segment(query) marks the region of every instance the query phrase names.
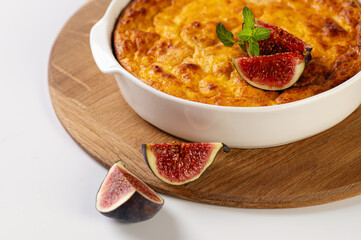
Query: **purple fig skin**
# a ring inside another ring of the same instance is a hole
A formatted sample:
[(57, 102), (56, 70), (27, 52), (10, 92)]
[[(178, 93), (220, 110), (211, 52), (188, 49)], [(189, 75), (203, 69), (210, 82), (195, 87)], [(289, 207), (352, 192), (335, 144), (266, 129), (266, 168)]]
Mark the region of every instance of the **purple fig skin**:
[(146, 162), (148, 167), (149, 167), (150, 170), (151, 168), (149, 164), (148, 158), (146, 152), (146, 150), (147, 144), (143, 144), (141, 145), (142, 151), (142, 153), (144, 157), (145, 161)]
[(135, 192), (131, 198), (123, 204), (118, 207), (112, 211), (108, 212), (99, 212), (107, 217), (114, 218), (122, 222), (127, 223), (135, 223), (147, 220), (153, 217), (163, 206), (163, 204), (159, 204), (151, 201), (147, 199), (137, 192)]
[[(223, 148), (222, 148), (224, 152), (229, 153), (230, 152), (230, 148), (225, 144), (223, 142)], [(218, 153), (217, 152), (217, 154), (218, 154)]]

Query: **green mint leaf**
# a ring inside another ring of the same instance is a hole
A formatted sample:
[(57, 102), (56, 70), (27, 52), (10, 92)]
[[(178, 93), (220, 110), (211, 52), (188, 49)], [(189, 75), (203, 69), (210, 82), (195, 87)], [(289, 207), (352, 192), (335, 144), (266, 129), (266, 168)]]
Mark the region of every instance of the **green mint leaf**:
[(234, 36), (232, 32), (228, 31), (222, 23), (220, 22), (216, 27), (216, 32), (219, 39), (224, 45), (230, 47), (234, 45), (233, 39), (234, 41)]
[(267, 39), (268, 38), (269, 38), (271, 31), (265, 28), (255, 28), (251, 31), (253, 31), (252, 34), (255, 39), (256, 40), (258, 41)]
[(247, 52), (246, 46), (244, 41), (243, 40), (239, 40), (238, 42), (237, 40), (237, 43), (241, 48), (244, 52)]
[(237, 35), (237, 37), (241, 39), (242, 40), (247, 41), (251, 41), (253, 39), (252, 36), (253, 34), (252, 29), (244, 29), (240, 31)]
[(254, 56), (259, 56), (260, 54), (260, 50), (258, 41), (254, 40), (250, 41), (249, 40), (249, 45), (248, 49), (250, 53)]
[(245, 6), (242, 12), (243, 13), (244, 21), (244, 28), (247, 29), (253, 29), (255, 25), (254, 16), (250, 9), (249, 8)]

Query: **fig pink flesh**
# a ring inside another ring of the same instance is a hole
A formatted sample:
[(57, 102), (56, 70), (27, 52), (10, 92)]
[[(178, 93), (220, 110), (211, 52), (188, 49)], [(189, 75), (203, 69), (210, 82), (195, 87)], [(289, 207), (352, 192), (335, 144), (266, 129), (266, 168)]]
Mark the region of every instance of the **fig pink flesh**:
[(301, 53), (293, 52), (291, 53), (284, 53), (267, 56), (263, 56), (248, 58), (241, 58), (235, 59), (235, 63), (238, 69), (242, 74), (245, 77), (258, 85), (262, 85), (276, 88), (284, 86), (292, 80), (295, 72), (296, 65), (300, 64), (304, 61), (304, 57)]
[(144, 183), (131, 174), (126, 171), (122, 170), (122, 172), (124, 176), (136, 190), (138, 192), (144, 196), (148, 197), (151, 200), (157, 202), (162, 202), (162, 199)]
[(164, 178), (174, 182), (183, 182), (187, 180), (191, 179), (198, 175), (204, 168), (206, 164), (207, 164), (212, 153), (215, 148), (214, 144), (208, 143), (191, 143), (189, 144), (158, 144), (150, 147), (150, 149), (153, 153), (158, 161), (156, 163), (156, 167), (160, 170), (158, 171)]
[(119, 201), (122, 197), (123, 196), (133, 191), (134, 191), (134, 189), (130, 182), (127, 179), (123, 174), (120, 168), (120, 167), (117, 166), (110, 174), (103, 185), (103, 187), (104, 191), (102, 192), (100, 206), (103, 208), (107, 208), (112, 206), (115, 202)]

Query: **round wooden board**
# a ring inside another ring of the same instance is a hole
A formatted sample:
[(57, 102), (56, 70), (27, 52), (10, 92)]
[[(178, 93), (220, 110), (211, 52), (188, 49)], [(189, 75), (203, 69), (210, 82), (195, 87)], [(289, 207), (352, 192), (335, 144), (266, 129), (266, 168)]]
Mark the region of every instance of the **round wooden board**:
[(159, 130), (143, 120), (126, 104), (119, 91), (113, 76), (104, 75), (98, 69), (92, 57), (89, 45), (89, 32), (91, 28), (104, 13), (110, 0), (96, 0), (88, 3), (73, 16), (65, 26), (54, 44), (49, 63), (49, 88), (54, 108), (63, 126), (78, 144), (95, 159), (108, 168), (116, 161), (121, 160), (125, 163), (127, 168), (138, 176), (158, 192), (193, 201), (228, 206), (254, 208), (278, 208), (306, 206), (325, 203), (361, 194), (361, 107), (341, 123), (327, 131), (305, 140), (283, 146), (263, 149), (232, 149), (230, 153), (221, 153), (200, 179), (185, 186), (171, 186), (160, 181), (151, 172), (144, 161), (140, 147), (142, 143), (157, 143), (174, 141), (175, 138)]

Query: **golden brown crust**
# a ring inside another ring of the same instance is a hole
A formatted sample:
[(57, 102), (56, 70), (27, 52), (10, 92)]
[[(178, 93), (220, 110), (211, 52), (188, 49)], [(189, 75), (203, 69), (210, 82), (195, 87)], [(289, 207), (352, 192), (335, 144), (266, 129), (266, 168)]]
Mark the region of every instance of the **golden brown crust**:
[(232, 57), (246, 56), (239, 46), (227, 47), (223, 46), (218, 39), (215, 32), (215, 27), (220, 21), (235, 34), (241, 29), (243, 18), (241, 13), (246, 1), (237, 0), (133, 0), (121, 15), (116, 25), (113, 36), (114, 51), (119, 62), (131, 73), (149, 85), (168, 94), (198, 102), (227, 106), (262, 106), (280, 104), (295, 101), (318, 94), (340, 84), (354, 75), (361, 70), (361, 9), (358, 3), (354, 0), (247, 0), (247, 6), (252, 10), (257, 18), (278, 26), (302, 39), (313, 47), (312, 55), (313, 59), (307, 66), (302, 76), (294, 86), (282, 92), (264, 91), (253, 87), (240, 78), (231, 63)]

